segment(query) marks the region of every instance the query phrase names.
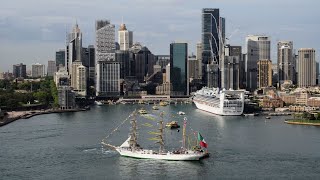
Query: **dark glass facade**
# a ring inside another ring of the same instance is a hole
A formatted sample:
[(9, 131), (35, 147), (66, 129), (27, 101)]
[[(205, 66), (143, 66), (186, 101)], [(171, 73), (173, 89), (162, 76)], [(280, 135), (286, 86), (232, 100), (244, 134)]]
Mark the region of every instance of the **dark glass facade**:
[(218, 35), (219, 29), (219, 24), (220, 18), (219, 13), (219, 9), (207, 8), (206, 8), (202, 10), (202, 34), (203, 54), (203, 58), (204, 64), (208, 64), (209, 61), (210, 63), (211, 57), (211, 47), (212, 45), (212, 50), (214, 55), (217, 57), (219, 53), (219, 48), (220, 44), (219, 39), (219, 33)]
[(56, 64), (57, 68), (58, 68), (60, 64), (64, 66), (65, 66), (65, 50), (59, 50), (61, 51), (57, 51), (56, 54)]
[(25, 65), (21, 63), (20, 64), (14, 65), (13, 66), (13, 76), (16, 78), (23, 77), (21, 78), (26, 78), (26, 65)]
[(172, 84), (172, 88), (171, 95), (175, 96), (178, 95), (188, 95), (188, 82), (187, 69), (187, 65), (188, 51), (187, 53), (188, 48), (187, 43), (174, 43), (170, 44), (170, 81)]

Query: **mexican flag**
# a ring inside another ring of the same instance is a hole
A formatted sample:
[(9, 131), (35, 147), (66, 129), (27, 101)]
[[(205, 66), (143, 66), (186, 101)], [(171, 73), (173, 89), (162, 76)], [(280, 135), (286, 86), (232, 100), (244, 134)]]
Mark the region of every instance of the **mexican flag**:
[(206, 148), (208, 147), (208, 145), (200, 133), (198, 131), (198, 141), (200, 142), (200, 146)]

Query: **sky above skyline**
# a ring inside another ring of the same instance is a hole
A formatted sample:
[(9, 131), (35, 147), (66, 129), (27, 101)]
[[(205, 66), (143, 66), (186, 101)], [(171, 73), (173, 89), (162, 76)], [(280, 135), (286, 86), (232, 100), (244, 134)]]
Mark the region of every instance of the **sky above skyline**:
[(139, 42), (148, 47), (153, 54), (169, 54), (169, 44), (176, 40), (188, 41), (189, 53), (195, 53), (196, 43), (201, 41), (201, 14), (202, 8), (220, 8), (220, 16), (226, 17), (226, 37), (230, 37), (230, 44), (245, 46), (245, 36), (252, 34), (258, 34), (270, 36), (272, 45), (272, 61), (276, 63), (276, 43), (280, 40), (293, 40), (295, 49), (304, 48), (316, 48), (316, 56), (319, 61), (320, 44), (318, 40), (320, 28), (320, 13), (318, 9), (320, 1), (310, 0), (301, 1), (293, 0), (200, 0), (119, 0), (115, 1), (97, 0), (93, 1), (83, 0), (57, 0), (53, 1), (45, 0), (12, 0), (2, 2), (0, 8), (0, 71), (12, 71), (12, 65), (22, 62), (27, 65), (27, 69), (31, 69), (31, 64), (38, 62), (47, 65), (47, 60), (55, 60), (55, 51), (65, 48), (65, 41), (66, 31), (70, 32), (73, 26), (77, 21), (83, 34), (83, 47), (94, 44), (94, 25), (96, 19), (107, 19), (116, 25), (116, 32), (123, 20), (129, 30), (133, 31), (134, 42)]

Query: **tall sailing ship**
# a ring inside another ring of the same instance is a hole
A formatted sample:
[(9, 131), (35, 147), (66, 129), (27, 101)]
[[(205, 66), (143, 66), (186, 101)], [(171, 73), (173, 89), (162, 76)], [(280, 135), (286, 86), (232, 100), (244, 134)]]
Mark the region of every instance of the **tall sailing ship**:
[(242, 115), (244, 108), (244, 102), (245, 98), (244, 91), (242, 90), (224, 90), (226, 89), (221, 90), (218, 88), (211, 88), (205, 87), (196, 92), (193, 98), (193, 102), (194, 102), (197, 108), (214, 114), (225, 116), (235, 116)]
[(115, 149), (122, 156), (137, 158), (142, 159), (157, 159), (164, 160), (187, 161), (194, 161), (199, 160), (210, 155), (208, 152), (203, 150), (201, 147), (207, 148), (207, 144), (199, 132), (198, 137), (200, 147), (194, 148), (193, 150), (186, 148), (186, 128), (187, 118), (184, 119), (183, 133), (182, 144), (182, 148), (174, 151), (165, 151), (164, 133), (165, 127), (164, 129), (163, 113), (161, 113), (161, 118), (158, 123), (159, 125), (158, 132), (152, 133), (157, 136), (152, 140), (156, 140), (156, 143), (159, 144), (159, 150), (157, 151), (152, 150), (148, 149), (144, 149), (138, 144), (137, 123), (136, 116), (136, 112), (134, 112), (130, 119), (131, 126), (129, 136), (127, 140), (120, 146), (114, 146), (109, 144), (102, 140), (102, 144)]

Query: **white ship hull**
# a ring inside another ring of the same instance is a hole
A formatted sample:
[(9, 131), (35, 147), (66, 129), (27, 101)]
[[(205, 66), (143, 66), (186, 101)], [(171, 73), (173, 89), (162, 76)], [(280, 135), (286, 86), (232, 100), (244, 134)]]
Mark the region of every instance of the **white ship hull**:
[(193, 101), (198, 109), (211, 113), (218, 115), (227, 116), (238, 116), (242, 115), (243, 111), (243, 109), (237, 111), (233, 109), (221, 108), (211, 106), (198, 102), (194, 100), (195, 101)]
[(121, 156), (143, 159), (156, 159), (163, 160), (182, 161), (195, 161), (199, 160), (204, 157), (208, 155), (207, 153), (201, 152), (188, 151), (188, 153), (186, 154), (175, 154), (171, 153), (161, 154), (156, 154), (152, 153), (152, 150), (140, 150), (133, 152), (130, 150), (122, 148), (116, 148), (116, 151), (120, 153)]

